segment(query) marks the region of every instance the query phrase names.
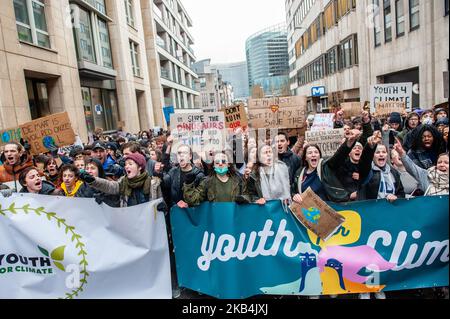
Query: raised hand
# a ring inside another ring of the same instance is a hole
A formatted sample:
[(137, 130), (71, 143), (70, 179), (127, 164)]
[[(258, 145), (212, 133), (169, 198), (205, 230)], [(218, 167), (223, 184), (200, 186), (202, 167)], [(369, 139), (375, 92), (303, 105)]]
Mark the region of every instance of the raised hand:
[(394, 150), (399, 154), (400, 158), (406, 155), (406, 152), (403, 147), (399, 139), (397, 138), (395, 138)]

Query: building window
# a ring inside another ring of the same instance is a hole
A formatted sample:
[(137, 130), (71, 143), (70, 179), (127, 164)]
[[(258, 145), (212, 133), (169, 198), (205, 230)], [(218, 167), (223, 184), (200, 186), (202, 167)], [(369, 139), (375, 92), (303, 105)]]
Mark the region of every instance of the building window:
[(106, 10), (104, 0), (83, 0), (88, 3), (93, 7), (97, 9), (101, 13), (106, 15)]
[(448, 0), (444, 0), (444, 5), (445, 9), (444, 7), (445, 16), (447, 16), (449, 13), (449, 3), (450, 1)]
[(99, 36), (102, 61), (104, 67), (112, 68), (113, 67), (112, 62), (112, 56), (110, 46), (108, 29), (107, 24), (106, 22), (100, 19), (98, 19)]
[(79, 28), (75, 30), (76, 38), (79, 44), (79, 59), (91, 62), (96, 63), (92, 33), (90, 16), (88, 12), (82, 9), (79, 9)]
[(379, 4), (379, 0), (373, 0), (374, 10), (374, 16), (373, 14), (374, 19), (373, 23), (374, 31), (374, 39), (375, 47), (380, 46), (381, 44), (381, 34), (380, 17), (380, 13), (379, 15), (380, 9)]
[(133, 27), (135, 26), (134, 15), (133, 4), (133, 0), (124, 0), (125, 5), (126, 15), (127, 24), (128, 24)]
[(396, 33), (397, 37), (402, 37), (405, 33), (405, 27), (404, 8), (404, 0), (397, 0), (395, 1), (396, 19)]
[(129, 42), (130, 48), (130, 52), (132, 64), (133, 74), (135, 76), (140, 76), (140, 72), (139, 53), (139, 48), (138, 44), (132, 41)]
[(411, 31), (416, 29), (420, 27), (420, 21), (419, 12), (420, 14), (419, 7), (419, 0), (409, 0), (409, 5), (410, 25), (410, 29)]
[(337, 50), (335, 46), (334, 48), (327, 52), (327, 73), (330, 74), (334, 74), (337, 70)]
[(50, 48), (50, 43), (45, 16), (45, 6), (43, 0), (14, 0), (14, 6), (18, 36), (21, 41), (29, 42), (42, 47)]
[(391, 7), (390, 0), (384, 0), (383, 6), (384, 14), (384, 28), (385, 38), (385, 42), (389, 42), (392, 41), (392, 26), (391, 11)]

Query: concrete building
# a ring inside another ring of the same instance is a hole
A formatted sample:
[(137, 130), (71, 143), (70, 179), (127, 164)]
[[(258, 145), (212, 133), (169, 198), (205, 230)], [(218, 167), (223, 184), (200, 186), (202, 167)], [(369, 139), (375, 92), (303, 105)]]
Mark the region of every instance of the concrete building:
[(0, 15), (0, 128), (11, 128), (28, 121), (55, 113), (67, 111), (75, 131), (87, 142), (87, 131), (82, 99), (75, 44), (70, 19), (67, 24), (69, 4), (67, 0), (49, 0), (45, 1), (27, 0), (18, 0), (14, 1), (2, 1)]
[[(194, 97), (199, 96), (199, 93), (194, 86), (194, 82), (198, 77), (192, 68), (192, 65), (196, 59), (191, 45), (195, 42), (189, 30), (192, 25), (192, 21), (180, 0), (141, 0), (141, 5), (143, 9), (142, 15), (147, 23), (146, 28), (144, 28), (152, 91), (153, 104), (156, 109), (160, 109), (166, 106), (174, 106), (175, 112), (194, 109)], [(158, 112), (158, 116), (157, 121), (160, 122), (162, 113)], [(153, 24), (148, 21), (154, 21)]]
[(247, 61), (232, 63), (220, 64), (215, 64), (211, 67), (217, 69), (222, 76), (223, 81), (229, 82), (232, 85), (234, 94), (234, 99), (239, 100), (245, 101), (250, 95), (249, 91), (248, 72)]
[(249, 87), (250, 93), (255, 85), (262, 86), (266, 95), (282, 95), (288, 86), (288, 78), (289, 66), (287, 37), (287, 33), (285, 24), (279, 24), (265, 29), (249, 37), (246, 42), (246, 53), (248, 69)]
[[(448, 1), (367, 0), (357, 1), (315, 0), (311, 1), (297, 0), (286, 0), (286, 15), (288, 27), (290, 78), (290, 88), (293, 95), (307, 95), (309, 111), (327, 110), (344, 102), (370, 100), (370, 85), (381, 83), (410, 82), (414, 83), (413, 96), (413, 107), (430, 108), (434, 105), (446, 102), (444, 95), (444, 72), (448, 71), (449, 50), (448, 17)], [(325, 87), (325, 95), (313, 97), (312, 92), (313, 87)]]
[(197, 108), (201, 108), (203, 111), (214, 112), (219, 110), (222, 108), (232, 105), (234, 100), (234, 96), (233, 87), (230, 82), (224, 81), (223, 78), (218, 69), (210, 64), (211, 59), (205, 59), (195, 63), (193, 66), (194, 71), (199, 75), (195, 82), (200, 91), (200, 95), (195, 100), (195, 104)]
[[(9, 128), (28, 121), (54, 113), (67, 111), (76, 132), (87, 143), (89, 133), (98, 128), (111, 131), (121, 128), (126, 131), (135, 132), (157, 126), (165, 126), (163, 110), (164, 105), (172, 105), (178, 108), (193, 108), (193, 97), (199, 94), (193, 88), (193, 80), (197, 77), (190, 67), (195, 58), (189, 45), (194, 42), (187, 28), (193, 24), (180, 1), (150, 0), (15, 0), (2, 2), (0, 14), (0, 128)], [(168, 43), (166, 50), (156, 44), (162, 39)], [(162, 18), (157, 17), (158, 10), (163, 10)]]

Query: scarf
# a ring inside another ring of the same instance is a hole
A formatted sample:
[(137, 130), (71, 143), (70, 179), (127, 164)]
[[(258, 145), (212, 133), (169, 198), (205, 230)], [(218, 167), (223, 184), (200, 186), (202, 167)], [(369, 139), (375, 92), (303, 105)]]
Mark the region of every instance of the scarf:
[(394, 194), (395, 196), (395, 188), (394, 179), (391, 173), (391, 168), (389, 165), (385, 165), (384, 169), (377, 167), (372, 161), (372, 170), (375, 171), (379, 171), (380, 173), (380, 183), (378, 193), (378, 199), (384, 199), (390, 194)]
[(430, 186), (427, 190), (425, 195), (429, 196), (438, 195), (448, 195), (449, 193), (449, 175), (445, 173), (440, 171), (439, 171), (435, 166), (429, 169), (428, 170), (428, 178), (430, 182)]
[(125, 176), (120, 184), (120, 194), (121, 194), (127, 197), (130, 197), (134, 189), (142, 188), (145, 195), (148, 195), (150, 192), (150, 188), (151, 178), (149, 178), (149, 176), (147, 172), (146, 172), (129, 180), (127, 176)]
[(289, 172), (287, 167), (283, 162), (278, 162), (273, 165), (266, 170), (264, 167), (260, 167), (259, 171), (260, 177), (261, 188), (263, 196), (266, 200), (271, 200), (282, 199), (280, 200), (290, 199)]
[(74, 197), (79, 189), (83, 184), (84, 183), (80, 180), (78, 180), (75, 184), (75, 186), (71, 192), (70, 193), (68, 192), (66, 184), (64, 182), (61, 184), (61, 188), (62, 188), (64, 192), (66, 197)]

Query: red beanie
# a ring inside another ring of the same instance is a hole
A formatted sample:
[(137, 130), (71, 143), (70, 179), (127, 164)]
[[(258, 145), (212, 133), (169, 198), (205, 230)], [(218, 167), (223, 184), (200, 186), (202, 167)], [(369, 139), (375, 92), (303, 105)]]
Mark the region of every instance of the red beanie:
[(125, 161), (129, 159), (134, 161), (142, 170), (142, 172), (144, 172), (146, 168), (146, 161), (145, 157), (141, 154), (136, 152), (137, 153), (132, 153), (128, 155), (125, 157)]

